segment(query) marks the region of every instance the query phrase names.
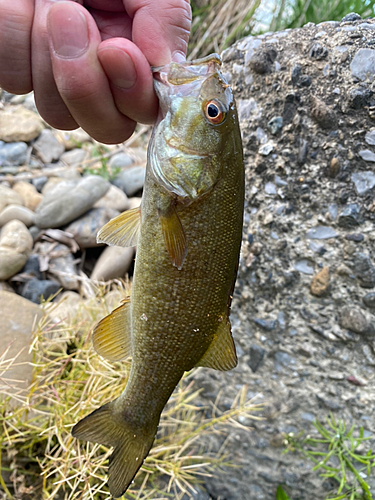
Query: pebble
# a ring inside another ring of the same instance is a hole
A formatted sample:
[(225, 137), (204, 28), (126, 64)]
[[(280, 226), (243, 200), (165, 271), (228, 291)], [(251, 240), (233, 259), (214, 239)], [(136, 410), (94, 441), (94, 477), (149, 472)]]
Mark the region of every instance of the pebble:
[(267, 182), (265, 185), (265, 190), (266, 194), (272, 195), (276, 195), (277, 193), (276, 187), (274, 183), (270, 182)]
[(129, 200), (125, 193), (119, 188), (115, 185), (111, 184), (109, 189), (106, 194), (95, 203), (93, 208), (109, 208), (117, 210), (120, 212), (127, 210), (129, 206)]
[(20, 294), (25, 298), (36, 304), (40, 304), (42, 299), (46, 300), (52, 295), (54, 295), (60, 290), (61, 286), (59, 283), (53, 280), (38, 280), (33, 278), (25, 284)]
[(361, 158), (366, 161), (371, 162), (375, 162), (375, 153), (367, 149), (366, 150), (362, 150), (358, 153)]
[(362, 242), (364, 239), (364, 235), (361, 233), (351, 233), (345, 235), (345, 239), (349, 240), (347, 241)]
[(69, 223), (89, 210), (95, 203), (99, 199), (108, 191), (110, 184), (102, 177), (90, 175), (81, 179), (75, 185), (71, 185), (73, 181), (65, 181), (56, 186), (52, 191), (48, 191), (43, 200), (36, 210), (35, 219), (35, 224), (41, 228), (57, 228)]
[[(16, 294), (0, 290), (0, 314), (1, 318), (0, 327), (0, 337), (2, 345), (2, 352), (5, 346), (10, 347), (5, 358), (10, 359), (17, 357), (17, 362), (12, 365), (6, 372), (2, 372), (2, 381), (9, 391), (13, 393), (27, 388), (32, 380), (32, 368), (33, 354), (30, 350), (30, 345), (33, 339), (32, 331), (34, 324), (37, 324), (44, 314), (43, 310), (38, 306)], [(11, 406), (19, 405), (14, 398), (11, 403)]]
[(339, 322), (340, 326), (345, 329), (351, 330), (353, 332), (363, 335), (375, 335), (375, 329), (373, 325), (369, 323), (366, 317), (361, 310), (357, 309), (350, 305), (351, 306), (346, 306), (340, 311)]
[(250, 347), (248, 364), (254, 374), (257, 371), (261, 364), (266, 352), (266, 350), (259, 346), (253, 343)]
[(30, 254), (27, 260), (25, 265), (21, 271), (21, 273), (24, 273), (30, 275), (30, 276), (40, 280), (43, 279), (43, 275), (41, 271), (40, 270), (40, 262), (39, 255), (34, 253), (33, 253), (31, 254)]
[[(352, 108), (356, 109), (360, 109), (366, 106), (371, 105), (371, 103), (373, 92), (370, 88), (363, 84), (362, 84), (350, 90), (348, 100)], [(373, 161), (372, 159), (368, 161)]]
[(76, 166), (83, 162), (89, 156), (87, 151), (81, 148), (75, 148), (65, 152), (61, 155), (60, 160), (71, 166)]
[(274, 148), (274, 144), (270, 141), (266, 143), (259, 147), (259, 154), (261, 154), (263, 156), (267, 156), (272, 152)]
[(351, 72), (353, 77), (357, 78), (363, 81), (372, 76), (375, 75), (375, 50), (367, 48), (360, 48), (356, 53), (350, 65)]
[(76, 148), (80, 148), (83, 143), (90, 142), (91, 144), (91, 137), (83, 129), (79, 128), (74, 130), (70, 131), (55, 130), (56, 136), (60, 139), (64, 146), (65, 150), (70, 150)]
[(0, 213), (0, 227), (4, 226), (4, 225), (12, 220), (16, 219), (23, 222), (28, 228), (34, 224), (34, 218), (35, 214), (27, 208), (21, 205), (7, 205)]
[(329, 175), (331, 178), (335, 178), (338, 174), (340, 170), (340, 162), (338, 158), (335, 157), (331, 159), (329, 166)]
[(41, 176), (32, 179), (32, 183), (38, 192), (41, 193), (44, 187), (48, 180), (48, 177), (46, 176)]
[(13, 106), (0, 112), (0, 140), (7, 142), (19, 142), (17, 141), (28, 142), (39, 136), (44, 127), (42, 120), (37, 114), (21, 106)]
[(310, 275), (314, 274), (314, 266), (312, 262), (307, 259), (303, 259), (296, 262), (295, 262), (293, 267), (298, 271), (303, 273), (304, 274)]
[(5, 143), (0, 140), (0, 172), (1, 170), (1, 166), (6, 166), (15, 165), (17, 166), (25, 164), (27, 156), (28, 145), (24, 142), (19, 142)]
[(283, 125), (283, 119), (281, 116), (278, 116), (274, 117), (269, 121), (267, 125), (272, 134), (275, 135), (282, 129)]
[(315, 121), (319, 124), (321, 128), (326, 129), (332, 128), (337, 126), (337, 120), (334, 112), (326, 103), (319, 99), (313, 96), (312, 99), (312, 103), (311, 114)]
[(94, 208), (90, 210), (83, 216), (78, 218), (69, 224), (64, 230), (73, 235), (81, 249), (102, 246), (96, 242), (96, 236), (99, 230), (110, 220), (118, 215), (120, 211), (110, 208), (101, 207), (103, 208)]
[(13, 190), (21, 196), (24, 206), (33, 211), (37, 210), (36, 209), (43, 199), (43, 197), (32, 184), (28, 182), (22, 181), (17, 183), (13, 186)]
[(23, 201), (20, 195), (10, 188), (7, 187), (0, 184), (0, 212), (8, 205), (23, 205)]
[(267, 331), (271, 331), (275, 329), (276, 325), (276, 320), (266, 320), (258, 318), (253, 318), (254, 323), (259, 326), (262, 330)]
[(50, 163), (59, 159), (65, 149), (63, 144), (57, 139), (52, 131), (48, 129), (44, 129), (40, 134), (37, 140), (34, 142), (33, 147), (36, 152), (38, 157), (45, 163)]
[(366, 254), (361, 252), (357, 252), (354, 258), (353, 263), (354, 273), (359, 280), (361, 288), (371, 288), (375, 286), (375, 268), (371, 260), (370, 256)]
[(360, 15), (354, 12), (350, 12), (352, 13), (349, 13), (342, 18), (342, 22), (353, 22), (362, 19)]
[(123, 278), (128, 270), (133, 261), (135, 252), (134, 247), (129, 247), (125, 248), (116, 246), (109, 246), (103, 250), (103, 251), (95, 265), (90, 278), (93, 280), (105, 281), (116, 278)]
[(363, 297), (363, 301), (364, 303), (367, 307), (375, 309), (375, 292), (370, 292)]
[(59, 282), (62, 287), (68, 290), (79, 290), (79, 284), (76, 265), (74, 261), (75, 260), (68, 247), (62, 244), (55, 245), (54, 243), (43, 243), (40, 247), (40, 251), (50, 256), (48, 264), (48, 271), (55, 277), (57, 282)]
[(340, 212), (338, 220), (338, 226), (349, 229), (360, 224), (361, 220), (360, 208), (359, 204), (351, 203)]
[(321, 271), (314, 276), (311, 282), (310, 289), (311, 293), (316, 296), (320, 297), (326, 294), (329, 286), (330, 279), (329, 268), (325, 266)]
[(108, 167), (113, 171), (119, 169), (123, 169), (129, 167), (133, 164), (133, 160), (128, 154), (121, 152), (111, 157), (108, 163)]
[(0, 280), (6, 280), (14, 275), (23, 268), (31, 251), (33, 245), (33, 241), (32, 237), (24, 223), (18, 220), (12, 220), (3, 226), (0, 235)]
[(253, 97), (249, 99), (238, 99), (237, 103), (238, 109), (238, 113), (239, 121), (247, 120), (251, 118), (254, 118), (259, 115), (260, 111), (256, 102)]
[(282, 351), (277, 351), (274, 356), (275, 362), (275, 367), (277, 371), (282, 371), (283, 367), (287, 367), (292, 364), (295, 364), (295, 358), (294, 358), (287, 353)]
[(327, 226), (317, 226), (313, 228), (312, 228), (307, 231), (306, 236), (309, 239), (316, 239), (320, 240), (334, 238), (338, 236), (338, 235), (335, 230), (331, 227)]
[(351, 175), (351, 179), (354, 183), (358, 195), (363, 196), (375, 186), (375, 173), (371, 171), (364, 171), (360, 172), (356, 172)]
[(249, 60), (249, 65), (252, 71), (258, 74), (262, 75), (271, 72), (273, 64), (276, 59), (277, 53), (275, 49), (270, 47), (265, 46), (261, 46), (252, 56)]
[(310, 48), (309, 53), (309, 57), (317, 60), (321, 60), (326, 58), (328, 54), (328, 50), (323, 46), (320, 43), (316, 42)]
[(145, 177), (145, 167), (135, 166), (125, 170), (115, 177), (112, 183), (116, 186), (124, 191), (127, 196), (132, 196), (138, 191), (143, 188)]
[(365, 139), (367, 143), (367, 144), (371, 145), (375, 145), (375, 129), (372, 129), (366, 133)]

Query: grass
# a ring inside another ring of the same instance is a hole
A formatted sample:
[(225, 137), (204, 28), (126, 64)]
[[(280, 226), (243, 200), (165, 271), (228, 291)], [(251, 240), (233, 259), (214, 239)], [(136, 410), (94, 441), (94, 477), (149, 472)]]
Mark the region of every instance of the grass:
[[(35, 330), (32, 346), (33, 360), (33, 380), (27, 394), (17, 394), (18, 407), (12, 408), (10, 394), (5, 383), (6, 369), (13, 362), (4, 356), (0, 361), (0, 383), (3, 382), (0, 416), (0, 466), (0, 498), (14, 499), (101, 500), (110, 498), (106, 482), (107, 460), (112, 451), (104, 446), (81, 442), (71, 437), (70, 430), (77, 421), (102, 404), (117, 397), (126, 384), (130, 362), (112, 364), (97, 355), (91, 346), (90, 333), (96, 321), (109, 312), (115, 303), (109, 304), (108, 296), (115, 293), (117, 303), (129, 292), (122, 284), (108, 295), (101, 287), (90, 299), (82, 300), (69, 321), (56, 322), (44, 317)], [(225, 444), (217, 451), (210, 450), (210, 435), (222, 433), (224, 441), (230, 426), (243, 427), (238, 417), (261, 418), (254, 415), (263, 407), (246, 398), (247, 388), (243, 386), (229, 410), (219, 411), (220, 400), (209, 406), (200, 406), (199, 393), (194, 384), (194, 371), (187, 374), (176, 389), (163, 413), (158, 434), (152, 450), (135, 481), (124, 497), (129, 500), (180, 499), (186, 493), (191, 496), (207, 475), (216, 474), (230, 464), (230, 458), (225, 455)], [(44, 304), (53, 318), (53, 304)]]

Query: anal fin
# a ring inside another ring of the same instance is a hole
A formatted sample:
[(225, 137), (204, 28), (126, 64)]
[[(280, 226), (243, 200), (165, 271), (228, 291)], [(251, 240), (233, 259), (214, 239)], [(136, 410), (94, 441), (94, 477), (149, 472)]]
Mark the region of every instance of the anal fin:
[(97, 243), (104, 243), (117, 246), (128, 247), (135, 246), (137, 243), (141, 220), (141, 207), (137, 207), (133, 209), (127, 210), (111, 220), (101, 228), (97, 235)]
[(174, 205), (170, 204), (166, 210), (159, 210), (159, 215), (164, 241), (172, 262), (172, 264), (180, 270), (182, 269), (183, 263), (188, 251), (186, 238), (183, 227)]
[(226, 318), (220, 323), (214, 338), (207, 351), (199, 361), (196, 366), (207, 367), (222, 371), (227, 371), (232, 369), (237, 366), (237, 358), (235, 346), (231, 331), (231, 326), (229, 320)]
[(111, 361), (119, 361), (132, 355), (131, 336), (130, 307), (130, 299), (126, 299), (120, 306), (115, 309), (107, 316), (102, 319), (95, 327), (93, 333), (93, 342), (94, 348), (98, 354)]

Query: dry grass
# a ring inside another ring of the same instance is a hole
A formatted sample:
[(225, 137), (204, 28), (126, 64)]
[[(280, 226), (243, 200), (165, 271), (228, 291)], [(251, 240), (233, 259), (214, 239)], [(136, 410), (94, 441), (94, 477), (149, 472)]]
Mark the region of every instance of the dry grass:
[[(108, 312), (116, 303), (109, 304), (110, 294), (99, 288), (90, 299), (82, 300), (68, 321), (53, 322), (54, 313), (50, 303), (44, 306), (50, 311), (50, 320), (46, 316), (36, 327), (32, 344), (33, 362), (33, 380), (27, 394), (18, 394), (18, 407), (12, 411), (6, 383), (2, 385), (2, 402), (0, 416), (0, 447), (3, 451), (1, 457), (0, 496), (3, 489), (3, 498), (67, 500), (110, 499), (106, 481), (107, 459), (111, 451), (104, 446), (80, 442), (71, 437), (70, 430), (77, 421), (102, 404), (117, 397), (125, 386), (130, 362), (110, 364), (95, 353), (91, 346), (90, 333), (95, 322)], [(210, 474), (229, 464), (230, 458), (225, 456), (224, 447), (214, 453), (208, 448), (209, 435), (219, 433), (228, 434), (229, 426), (243, 427), (239, 422), (239, 417), (260, 418), (253, 415), (263, 406), (246, 400), (246, 386), (240, 391), (231, 408), (224, 412), (218, 411), (218, 402), (210, 407), (197, 406), (198, 391), (194, 389), (193, 372), (187, 374), (176, 389), (163, 413), (157, 438), (150, 454), (125, 497), (127, 499), (181, 499), (184, 493), (192, 494), (205, 475)], [(4, 356), (0, 361), (0, 384), (5, 379), (7, 366), (13, 362)], [(115, 287), (118, 302), (129, 292), (123, 287)]]

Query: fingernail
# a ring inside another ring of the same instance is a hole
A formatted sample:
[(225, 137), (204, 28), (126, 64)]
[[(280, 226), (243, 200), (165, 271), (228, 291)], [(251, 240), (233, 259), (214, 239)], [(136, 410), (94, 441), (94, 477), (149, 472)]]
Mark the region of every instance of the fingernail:
[(179, 51), (174, 51), (172, 55), (172, 61), (175, 62), (179, 63), (186, 62), (186, 56), (183, 52)]
[(135, 84), (137, 77), (135, 66), (130, 56), (124, 51), (116, 47), (110, 46), (99, 49), (98, 54), (99, 58), (105, 69), (105, 71), (112, 84), (113, 84), (120, 88), (129, 89)]
[(88, 28), (85, 16), (80, 11), (73, 3), (63, 2), (54, 5), (51, 9), (48, 16), (48, 29), (54, 52), (61, 58), (76, 58), (83, 54), (87, 48), (89, 43)]

